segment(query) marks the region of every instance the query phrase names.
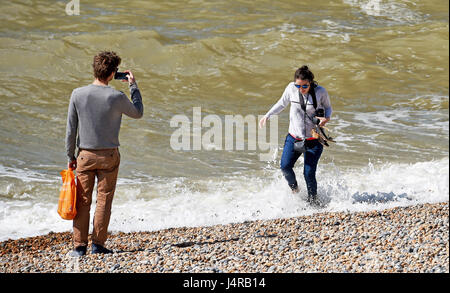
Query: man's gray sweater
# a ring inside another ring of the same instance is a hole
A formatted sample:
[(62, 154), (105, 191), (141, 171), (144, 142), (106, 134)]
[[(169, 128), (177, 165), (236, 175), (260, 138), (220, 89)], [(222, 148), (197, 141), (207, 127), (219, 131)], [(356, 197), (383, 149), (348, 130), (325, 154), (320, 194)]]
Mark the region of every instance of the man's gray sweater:
[(75, 150), (76, 146), (83, 149), (104, 149), (115, 148), (120, 145), (118, 139), (122, 115), (123, 114), (136, 119), (143, 117), (143, 106), (141, 94), (135, 82), (130, 88), (132, 103), (123, 92), (116, 90), (109, 86), (96, 85), (92, 84), (73, 90), (70, 100), (68, 111), (66, 135), (65, 141), (67, 154), (69, 161), (75, 160)]

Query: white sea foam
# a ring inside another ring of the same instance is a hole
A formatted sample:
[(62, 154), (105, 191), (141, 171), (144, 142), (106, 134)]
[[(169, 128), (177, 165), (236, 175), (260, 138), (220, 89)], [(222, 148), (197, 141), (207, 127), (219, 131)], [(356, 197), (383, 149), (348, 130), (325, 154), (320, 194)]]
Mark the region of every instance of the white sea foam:
[(412, 9), (416, 4), (413, 2), (408, 1), (392, 0), (343, 0), (344, 3), (360, 9), (364, 14), (375, 17), (380, 17), (387, 18), (392, 21), (401, 23), (406, 22), (418, 22), (422, 20), (423, 16), (416, 11)]
[(359, 112), (354, 113), (354, 120), (353, 125), (359, 125), (362, 127), (370, 128), (384, 132), (397, 132), (401, 131), (408, 132), (412, 134), (419, 134), (425, 136), (435, 136), (436, 132), (427, 132), (430, 130), (441, 131), (444, 133), (448, 133), (448, 121), (442, 121), (448, 117), (444, 113), (440, 114), (436, 113), (433, 116), (425, 114), (422, 111), (405, 109), (399, 109), (397, 110), (390, 110), (373, 112), (357, 113)]
[(0, 179), (3, 178), (15, 178), (20, 180), (24, 182), (37, 182), (48, 183), (55, 182), (58, 178), (56, 175), (54, 178), (50, 178), (44, 174), (28, 168), (23, 168), (25, 169), (14, 167), (9, 167), (1, 165), (0, 166)]
[[(290, 191), (280, 171), (274, 168), (264, 171), (265, 175), (246, 175), (197, 181), (189, 181), (180, 177), (165, 181), (159, 180), (133, 182), (132, 180), (119, 180), (112, 210), (110, 231), (152, 231), (171, 227), (192, 226), (206, 226), (251, 220), (280, 218), (310, 215), (319, 212), (334, 212), (338, 211), (353, 212), (373, 210), (424, 203), (448, 201), (449, 191), (449, 165), (448, 158), (412, 164), (386, 164), (375, 166), (371, 164), (361, 169), (342, 170), (333, 163), (319, 165), (317, 177), (319, 198), (327, 205), (320, 209), (311, 208), (305, 201), (307, 195), (303, 188), (300, 194), (294, 196)], [(0, 200), (0, 240), (45, 234), (51, 231), (71, 231), (71, 222), (60, 219), (57, 213), (57, 199), (53, 202), (46, 202), (18, 200)], [(294, 171), (296, 171), (300, 187), (305, 186), (302, 177), (302, 159)], [(94, 203), (91, 211), (95, 210)]]

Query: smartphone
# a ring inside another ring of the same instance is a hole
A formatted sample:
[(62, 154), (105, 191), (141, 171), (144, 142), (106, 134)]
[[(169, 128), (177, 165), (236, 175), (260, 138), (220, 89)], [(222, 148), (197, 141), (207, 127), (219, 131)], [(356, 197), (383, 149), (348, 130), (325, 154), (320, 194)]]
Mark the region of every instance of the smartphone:
[(129, 74), (125, 72), (116, 72), (114, 76), (114, 79), (123, 80), (128, 80), (127, 75)]

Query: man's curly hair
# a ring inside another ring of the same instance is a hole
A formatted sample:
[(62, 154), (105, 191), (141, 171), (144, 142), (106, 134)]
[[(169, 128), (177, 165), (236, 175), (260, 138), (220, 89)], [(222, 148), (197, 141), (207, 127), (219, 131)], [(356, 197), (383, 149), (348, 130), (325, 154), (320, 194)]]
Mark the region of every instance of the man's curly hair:
[(95, 56), (93, 60), (93, 64), (92, 64), (94, 72), (94, 77), (104, 82), (112, 73), (116, 71), (121, 62), (121, 58), (113, 51), (102, 51)]

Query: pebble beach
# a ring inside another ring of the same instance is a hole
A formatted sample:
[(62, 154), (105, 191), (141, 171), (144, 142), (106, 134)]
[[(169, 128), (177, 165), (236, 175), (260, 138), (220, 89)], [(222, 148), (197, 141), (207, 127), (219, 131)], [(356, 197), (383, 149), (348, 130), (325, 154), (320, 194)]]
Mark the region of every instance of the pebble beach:
[(55, 233), (34, 237), (5, 241), (0, 243), (0, 273), (23, 273), (34, 272), (57, 273), (77, 272), (102, 273), (129, 273), (133, 272), (148, 273), (254, 273), (267, 272), (271, 273), (354, 272), (407, 273), (405, 272), (449, 273), (449, 202), (433, 204), (423, 204), (377, 211), (352, 213), (344, 212), (319, 213), (309, 216), (281, 219), (265, 220), (205, 227), (181, 227), (149, 232), (134, 232), (130, 233), (116, 232), (111, 233), (105, 245), (115, 253), (106, 255), (90, 254), (90, 246), (86, 256), (75, 258), (69, 255), (72, 249), (71, 232)]

